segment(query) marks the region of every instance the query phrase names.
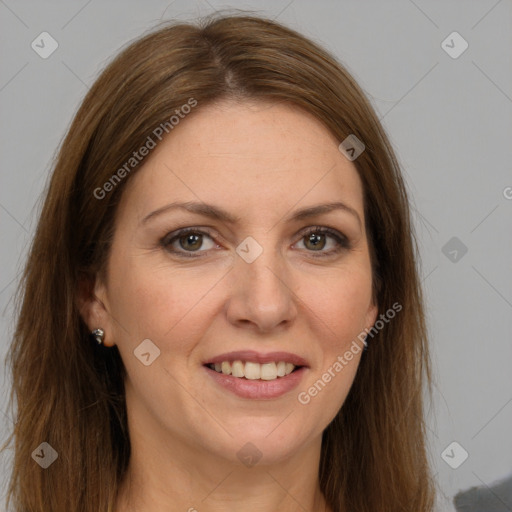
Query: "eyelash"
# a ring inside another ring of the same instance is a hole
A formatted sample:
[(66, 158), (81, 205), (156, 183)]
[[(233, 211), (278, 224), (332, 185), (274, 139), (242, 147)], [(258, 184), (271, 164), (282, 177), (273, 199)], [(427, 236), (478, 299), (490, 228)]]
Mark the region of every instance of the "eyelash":
[[(199, 229), (191, 227), (181, 229), (176, 232), (167, 235), (161, 239), (160, 243), (167, 251), (180, 257), (189, 258), (197, 258), (204, 257), (204, 254), (195, 254), (198, 253), (206, 253), (209, 251), (191, 251), (175, 250), (170, 248), (173, 242), (181, 238), (187, 234), (195, 234), (206, 235), (213, 239), (213, 235), (211, 231), (207, 229)], [(337, 231), (331, 228), (319, 226), (314, 226), (307, 229), (302, 235), (299, 241), (312, 234), (317, 234), (317, 233), (330, 235), (336, 242), (338, 247), (326, 252), (321, 252), (318, 254), (314, 254), (315, 251), (306, 251), (313, 253), (310, 255), (316, 258), (321, 258), (330, 256), (337, 254), (343, 250), (350, 249), (351, 247), (349, 240), (343, 235)]]

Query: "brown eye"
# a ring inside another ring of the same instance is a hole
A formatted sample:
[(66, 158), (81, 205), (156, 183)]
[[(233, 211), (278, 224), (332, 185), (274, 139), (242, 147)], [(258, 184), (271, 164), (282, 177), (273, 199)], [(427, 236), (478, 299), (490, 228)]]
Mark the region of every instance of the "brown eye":
[(299, 243), (302, 242), (307, 252), (316, 257), (325, 257), (334, 255), (345, 249), (350, 249), (351, 247), (349, 240), (341, 233), (336, 230), (326, 227), (317, 226), (308, 229), (303, 235)]
[(189, 250), (194, 251), (198, 250), (202, 244), (202, 234), (186, 234), (178, 238), (180, 247), (185, 250)]
[(321, 250), (325, 247), (326, 243), (326, 235), (323, 233), (312, 233), (304, 237), (306, 247), (313, 250)]
[[(180, 256), (202, 256), (210, 249), (214, 247), (215, 245), (210, 234), (194, 228), (186, 228), (176, 232), (175, 232), (165, 237), (161, 240), (161, 244), (167, 251)], [(210, 244), (207, 248), (203, 246), (208, 239)]]

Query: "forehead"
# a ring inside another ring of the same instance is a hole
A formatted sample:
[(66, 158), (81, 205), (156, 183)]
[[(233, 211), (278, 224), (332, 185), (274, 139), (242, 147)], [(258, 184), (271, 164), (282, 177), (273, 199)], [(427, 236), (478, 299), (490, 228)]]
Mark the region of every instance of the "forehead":
[(220, 205), (239, 214), (245, 211), (249, 217), (271, 210), (281, 210), (299, 203), (303, 206), (314, 203), (344, 200), (362, 214), (362, 186), (355, 165), (345, 158), (338, 149), (339, 142), (329, 130), (315, 117), (292, 105), (281, 102), (252, 102), (226, 101), (199, 108), (179, 123), (155, 148), (139, 170), (130, 180), (122, 201), (137, 205), (139, 216), (149, 208), (180, 200), (203, 201)]

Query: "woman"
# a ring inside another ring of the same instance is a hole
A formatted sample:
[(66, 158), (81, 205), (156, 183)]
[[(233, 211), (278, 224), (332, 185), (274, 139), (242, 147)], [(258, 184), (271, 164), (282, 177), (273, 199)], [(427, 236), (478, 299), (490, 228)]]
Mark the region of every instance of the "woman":
[(9, 495), (16, 511), (208, 511), (244, 509), (255, 511), (432, 511), (433, 486), (427, 459), (421, 390), (430, 380), (427, 339), (406, 190), (393, 151), (369, 102), (343, 66), (313, 42), (270, 20), (247, 16), (227, 16), (209, 20), (201, 26), (178, 24), (161, 28), (130, 45), (104, 70), (84, 100), (60, 149), (19, 292), (19, 317), (12, 348), (13, 396), (16, 400), (15, 457)]

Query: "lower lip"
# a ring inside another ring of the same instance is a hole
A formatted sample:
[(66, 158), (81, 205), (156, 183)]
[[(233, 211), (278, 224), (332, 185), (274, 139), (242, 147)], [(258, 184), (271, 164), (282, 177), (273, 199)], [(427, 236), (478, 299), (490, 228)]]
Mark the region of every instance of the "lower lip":
[(229, 391), (242, 398), (255, 399), (274, 399), (282, 396), (297, 387), (302, 379), (307, 368), (303, 367), (283, 377), (278, 377), (277, 379), (269, 381), (261, 380), (250, 380), (223, 374), (204, 366), (209, 375), (220, 385)]

